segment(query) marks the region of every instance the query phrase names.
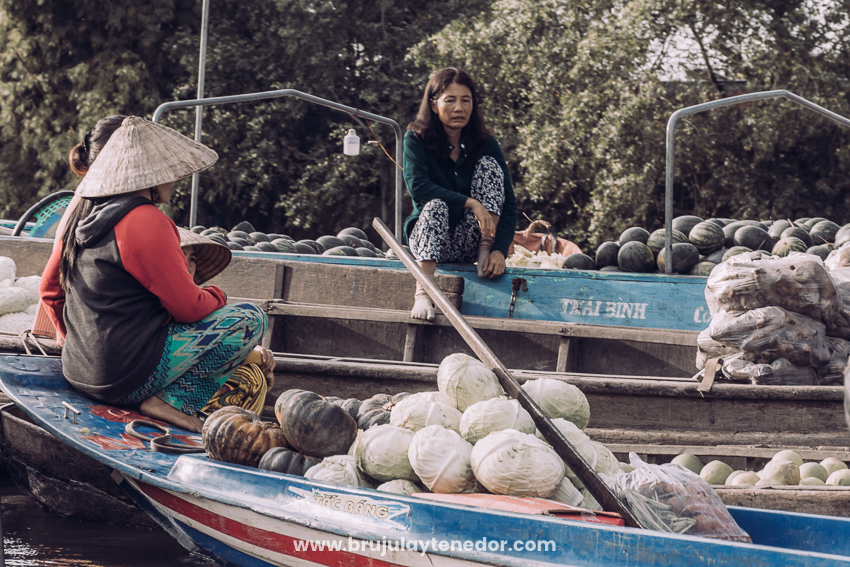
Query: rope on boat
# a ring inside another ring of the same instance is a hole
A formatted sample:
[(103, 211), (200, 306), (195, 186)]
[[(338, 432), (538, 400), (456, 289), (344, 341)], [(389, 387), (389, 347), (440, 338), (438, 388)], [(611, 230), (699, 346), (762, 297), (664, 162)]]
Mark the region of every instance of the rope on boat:
[[(145, 420), (134, 420), (129, 422), (125, 426), (125, 433), (130, 436), (141, 440), (150, 442), (151, 451), (173, 454), (202, 453), (206, 450), (202, 447), (195, 447), (183, 444), (176, 444), (171, 442), (172, 436), (170, 429), (154, 422)], [(135, 430), (136, 427), (147, 427), (160, 431), (164, 434), (153, 438), (142, 434)]]

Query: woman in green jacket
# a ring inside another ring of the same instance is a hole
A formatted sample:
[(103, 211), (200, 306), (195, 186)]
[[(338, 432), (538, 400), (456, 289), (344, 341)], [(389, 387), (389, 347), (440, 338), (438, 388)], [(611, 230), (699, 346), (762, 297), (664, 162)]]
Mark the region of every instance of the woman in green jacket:
[[(456, 262), (477, 262), (479, 277), (496, 278), (504, 273), (507, 251), (513, 239), (517, 218), (516, 202), (507, 166), (498, 143), (486, 127), (479, 105), (474, 83), (465, 71), (448, 67), (436, 73), (428, 82), (415, 120), (409, 125), (404, 140), (404, 178), (414, 206), (413, 212), (405, 223), (405, 236), (414, 256), (425, 272), (433, 276), (437, 263)], [(418, 283), (411, 317), (430, 320), (434, 318), (434, 306), (424, 289)]]

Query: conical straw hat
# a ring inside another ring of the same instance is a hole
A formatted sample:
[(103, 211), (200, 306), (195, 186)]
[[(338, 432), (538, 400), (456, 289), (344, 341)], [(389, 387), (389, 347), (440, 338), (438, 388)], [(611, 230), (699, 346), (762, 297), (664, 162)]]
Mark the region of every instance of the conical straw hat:
[(216, 162), (218, 156), (215, 151), (186, 137), (172, 129), (135, 116), (130, 116), (125, 119), (103, 148), (75, 192), (81, 197), (90, 198), (104, 197), (123, 194), (176, 181), (206, 169)]
[(191, 246), (195, 255), (196, 271), (194, 279), (195, 283), (199, 285), (211, 279), (226, 268), (231, 260), (232, 254), (229, 248), (182, 227), (178, 227), (181, 248)]

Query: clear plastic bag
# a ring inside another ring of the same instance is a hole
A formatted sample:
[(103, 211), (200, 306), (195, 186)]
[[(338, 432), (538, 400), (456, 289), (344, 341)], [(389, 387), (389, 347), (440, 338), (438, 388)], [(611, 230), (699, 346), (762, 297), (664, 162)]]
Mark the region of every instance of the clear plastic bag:
[(844, 376), (850, 356), (850, 341), (839, 338), (831, 337), (825, 338), (825, 345), (830, 354), (830, 362), (819, 371), (819, 381), (821, 385), (841, 385), (844, 380)]
[(829, 270), (834, 270), (839, 268), (850, 267), (850, 246), (843, 245), (838, 249), (832, 250), (827, 257), (824, 263)]
[(812, 367), (795, 365), (783, 358), (779, 358), (768, 364), (752, 362), (744, 359), (742, 353), (724, 360), (722, 368), (723, 375), (733, 381), (749, 380), (753, 384), (779, 386), (815, 386), (820, 384), (817, 373)]
[(672, 464), (654, 465), (645, 463), (633, 452), (628, 455), (635, 470), (627, 474), (621, 472), (617, 474), (613, 488), (619, 499), (627, 504), (630, 510), (644, 527), (660, 531), (749, 543), (752, 539), (732, 518), (719, 496), (705, 480), (686, 468)]
[(778, 306), (793, 312), (802, 314), (827, 325), (845, 311), (841, 300), (821, 258), (810, 254), (793, 253), (784, 258), (763, 256), (755, 253), (745, 253), (734, 256), (716, 267), (708, 278), (705, 293), (706, 301), (712, 316), (721, 311), (738, 312), (770, 306)]
[(825, 348), (826, 328), (823, 323), (779, 307), (769, 306), (748, 311), (744, 313), (720, 313), (712, 319), (708, 330), (711, 338), (744, 353), (743, 359), (756, 363), (769, 364), (778, 359), (785, 358), (797, 366), (826, 366), (830, 360), (830, 352)]
[(708, 359), (715, 358), (720, 358), (730, 356), (739, 351), (735, 348), (714, 340), (710, 337), (709, 329), (705, 329), (698, 334), (697, 341), (698, 349), (696, 359), (696, 366), (698, 370), (703, 370)]

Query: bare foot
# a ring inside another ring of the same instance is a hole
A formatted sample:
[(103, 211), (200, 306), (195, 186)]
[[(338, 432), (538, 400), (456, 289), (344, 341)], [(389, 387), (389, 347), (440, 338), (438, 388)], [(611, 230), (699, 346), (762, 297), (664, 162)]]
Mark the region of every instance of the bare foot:
[(201, 432), (204, 424), (196, 417), (185, 414), (162, 400), (158, 396), (154, 395), (142, 402), (140, 409), (142, 414), (197, 433)]

